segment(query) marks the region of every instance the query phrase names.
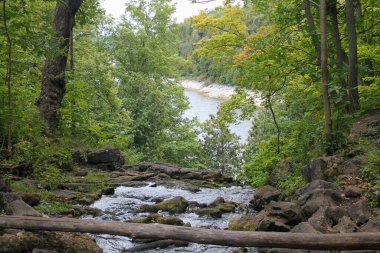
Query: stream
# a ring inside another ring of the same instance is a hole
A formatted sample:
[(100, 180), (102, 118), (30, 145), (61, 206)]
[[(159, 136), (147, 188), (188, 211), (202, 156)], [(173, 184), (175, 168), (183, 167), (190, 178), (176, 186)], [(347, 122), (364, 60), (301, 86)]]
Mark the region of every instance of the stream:
[[(192, 208), (188, 207), (185, 213), (175, 214), (186, 223), (190, 223), (192, 227), (197, 227), (217, 229), (227, 229), (229, 219), (240, 216), (245, 213), (253, 211), (248, 209), (248, 205), (254, 194), (254, 189), (247, 186), (242, 187), (238, 186), (224, 187), (216, 189), (206, 188), (202, 188), (197, 192), (193, 192), (181, 189), (178, 187), (168, 187), (151, 182), (147, 185), (130, 187), (124, 186), (116, 187), (114, 195), (108, 196), (103, 196), (91, 206), (101, 210), (103, 215), (96, 217), (82, 217), (85, 219), (94, 219), (120, 221), (129, 221), (137, 218), (146, 217), (150, 213), (140, 213), (135, 211), (142, 205), (146, 204), (153, 205), (157, 199), (166, 200), (179, 196), (184, 197), (188, 202), (192, 201), (204, 204), (209, 204), (219, 197), (223, 197), (225, 201), (229, 201), (237, 203), (240, 207), (236, 208), (235, 212), (229, 213), (224, 213), (221, 218), (213, 218), (209, 216), (199, 216), (193, 212)], [(185, 113), (184, 117), (190, 118), (197, 117), (201, 123), (208, 119), (210, 114), (216, 114), (219, 104), (227, 99), (222, 95), (233, 92), (229, 86), (225, 93), (223, 88), (216, 90), (214, 94), (207, 95), (194, 89), (185, 87), (185, 94), (188, 98), (190, 103), (190, 108)], [(132, 247), (140, 244), (133, 242), (131, 238), (118, 236), (104, 235), (93, 235), (96, 241), (105, 253), (117, 253)], [(171, 247), (164, 249), (147, 250), (142, 252), (163, 252), (167, 253), (180, 252), (209, 253), (225, 253), (234, 252), (235, 248), (211, 245), (203, 245), (192, 243), (185, 247)], [(250, 121), (244, 121), (239, 124), (231, 126), (231, 131), (240, 136), (242, 141), (246, 140), (248, 136), (248, 131), (251, 125)], [(189, 85), (202, 86), (201, 83), (194, 81), (186, 81)], [(159, 212), (160, 215), (169, 216), (169, 214), (164, 212)], [(253, 248), (247, 252), (257, 252)]]
[[(103, 215), (95, 218), (89, 217), (86, 218), (105, 220), (126, 221), (141, 217), (146, 217), (149, 213), (141, 213), (135, 212), (142, 204), (155, 204), (155, 199), (160, 198), (166, 200), (180, 195), (189, 201), (194, 201), (201, 203), (209, 204), (218, 197), (223, 197), (226, 201), (230, 201), (243, 204), (241, 206), (247, 206), (255, 191), (250, 187), (233, 186), (228, 188), (223, 187), (218, 189), (201, 188), (201, 191), (195, 193), (177, 188), (168, 188), (164, 186), (155, 186), (152, 182), (149, 185), (141, 187), (128, 187), (122, 186), (117, 188), (114, 195), (108, 196), (103, 196), (91, 206), (102, 210)], [(224, 213), (221, 218), (213, 218), (206, 216), (201, 217), (194, 213), (188, 208), (187, 212), (175, 215), (182, 219), (185, 223), (189, 222), (192, 227), (198, 227), (220, 229), (228, 229), (228, 219), (239, 216), (248, 210), (237, 209), (234, 213)], [(104, 235), (94, 235), (95, 240), (105, 253), (117, 253), (137, 245), (133, 243), (131, 238), (118, 236)], [(211, 245), (203, 245), (191, 243), (186, 247), (175, 247), (164, 249), (158, 249), (143, 251), (151, 253), (156, 252), (168, 253), (177, 252), (212, 253), (224, 253), (231, 252), (234, 248)], [(163, 212), (158, 213), (165, 216), (170, 214)], [(256, 252), (253, 248), (248, 252)]]

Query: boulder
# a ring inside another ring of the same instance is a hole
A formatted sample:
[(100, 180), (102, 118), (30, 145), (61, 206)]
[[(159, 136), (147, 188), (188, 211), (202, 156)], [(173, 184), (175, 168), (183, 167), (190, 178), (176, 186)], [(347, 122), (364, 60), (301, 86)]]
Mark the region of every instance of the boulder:
[(356, 198), (362, 196), (362, 195), (364, 191), (364, 190), (356, 186), (351, 186), (353, 185), (345, 187), (344, 192), (345, 196), (349, 198)]
[(6, 205), (6, 206), (5, 210), (7, 215), (22, 216), (29, 216), (42, 217), (42, 214), (38, 212), (30, 206), (23, 201), (21, 200), (15, 200)]
[(360, 231), (363, 232), (380, 232), (380, 217), (378, 217), (370, 220), (366, 223), (360, 227)]
[(125, 161), (124, 157), (118, 149), (111, 147), (107, 147), (105, 148), (89, 151), (88, 150), (87, 157), (87, 163), (91, 165), (95, 165), (97, 167), (101, 169), (110, 170), (115, 170), (121, 168)]
[(51, 193), (53, 194), (52, 198), (54, 198), (55, 200), (62, 201), (67, 201), (74, 200), (78, 198), (78, 192), (69, 190), (57, 190)]
[(309, 222), (301, 222), (290, 230), (290, 232), (295, 233), (321, 233), (313, 227)]
[(215, 208), (203, 208), (195, 210), (195, 213), (200, 216), (209, 216), (213, 218), (220, 218), (222, 217), (222, 213), (219, 209)]
[(267, 207), (265, 209), (270, 216), (278, 216), (283, 218), (287, 221), (285, 223), (288, 225), (295, 225), (299, 223), (304, 220), (301, 209), (299, 205), (291, 202), (277, 201), (279, 202), (271, 201)]
[(337, 232), (336, 230), (332, 229), (333, 223), (333, 222), (328, 216), (327, 218), (326, 211), (327, 207), (323, 207), (323, 206), (319, 208), (318, 211), (313, 214), (308, 220), (309, 224), (313, 226), (316, 230), (322, 233), (333, 233)]
[(209, 204), (209, 207), (214, 207), (220, 204), (225, 203), (225, 201), (223, 197), (217, 197), (214, 201)]
[(302, 167), (301, 171), (303, 176), (306, 181), (307, 182), (311, 182), (318, 179), (324, 180), (325, 178), (323, 174), (323, 171), (326, 170), (327, 166), (327, 162), (321, 158), (316, 158), (312, 160), (311, 160), (309, 164), (303, 167)]
[(347, 212), (349, 217), (359, 226), (367, 222), (371, 216), (371, 212), (367, 202), (361, 200), (347, 208)]
[(0, 171), (1, 171), (12, 174), (12, 175), (20, 177), (25, 177), (30, 176), (33, 172), (33, 167), (31, 163), (22, 163), (18, 164), (0, 164)]
[(286, 225), (284, 219), (276, 217), (268, 216), (264, 210), (256, 215), (246, 215), (239, 218), (234, 218), (230, 219), (229, 224), (229, 230), (246, 231), (267, 231), (282, 232), (286, 232), (290, 231), (290, 226)]
[(5, 179), (0, 178), (0, 192), (9, 192), (11, 191), (10, 182), (7, 180), (3, 180)]
[(172, 216), (163, 216), (159, 214), (149, 214), (148, 216), (144, 217), (137, 218), (131, 221), (131, 222), (140, 223), (156, 223), (170, 225), (183, 226), (185, 225), (183, 221), (178, 217)]
[(172, 213), (181, 213), (185, 212), (188, 205), (189, 204), (187, 200), (182, 197), (179, 196), (169, 200), (163, 201), (154, 205), (144, 205), (140, 206), (139, 211), (142, 212), (157, 212), (161, 210), (162, 211)]
[(349, 218), (349, 217), (345, 216), (340, 219), (338, 224), (333, 227), (333, 228), (341, 233), (351, 233), (360, 231), (359, 227)]
[(89, 236), (85, 234), (76, 233), (58, 232), (31, 232), (21, 231), (16, 234), (4, 234), (0, 236), (0, 253), (8, 253), (31, 252), (35, 249), (42, 249), (45, 251), (36, 251), (39, 252), (50, 252), (66, 252), (97, 253), (101, 253), (102, 251), (93, 239)]
[(33, 207), (40, 204), (41, 198), (39, 194), (26, 192), (18, 192), (17, 194), (21, 197), (24, 202)]
[(270, 201), (275, 201), (279, 199), (280, 193), (277, 189), (272, 186), (268, 185), (256, 189), (256, 191), (254, 197), (250, 202), (252, 208), (258, 211), (262, 210)]
[(342, 192), (342, 188), (338, 185), (335, 183), (330, 182), (322, 180), (314, 180), (303, 187), (297, 190), (296, 189), (295, 195), (298, 197), (308, 192), (312, 192), (313, 190), (320, 189), (330, 189), (338, 192)]
[(21, 197), (15, 193), (9, 192), (3, 193), (5, 192), (0, 192), (0, 210), (5, 210), (6, 206), (10, 203), (16, 200), (21, 200)]
[(102, 190), (102, 195), (114, 195), (115, 193), (115, 188), (113, 187), (107, 187), (103, 189)]

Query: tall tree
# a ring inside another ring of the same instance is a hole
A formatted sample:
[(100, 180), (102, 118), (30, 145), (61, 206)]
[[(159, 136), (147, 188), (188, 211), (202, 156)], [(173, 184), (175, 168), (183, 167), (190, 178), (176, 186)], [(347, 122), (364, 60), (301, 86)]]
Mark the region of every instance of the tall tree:
[(13, 124), (12, 115), (12, 92), (11, 88), (12, 68), (12, 42), (8, 27), (6, 11), (6, 0), (3, 0), (3, 15), (4, 27), (7, 39), (8, 53), (8, 61), (6, 74), (5, 78), (5, 82), (7, 87), (8, 101), (8, 113), (7, 140), (7, 144), (8, 152), (11, 153), (12, 149), (12, 122)]
[[(328, 76), (327, 55), (328, 57), (327, 50), (327, 25), (326, 10), (327, 12), (326, 4), (326, 0), (320, 0), (320, 20), (321, 52), (321, 74), (323, 94), (323, 101), (324, 109), (325, 123), (326, 139), (328, 146), (332, 142), (332, 121), (330, 103), (329, 99), (328, 82)], [(326, 152), (329, 154), (332, 152), (329, 147), (328, 147)]]
[(69, 47), (70, 35), (72, 32), (75, 21), (75, 16), (79, 9), (83, 1), (84, 0), (66, 0), (57, 2), (56, 11), (54, 20), (55, 32), (53, 39), (54, 44), (58, 45), (58, 49), (54, 50), (54, 55), (47, 58), (42, 73), (43, 77), (41, 91), (37, 104), (45, 121), (46, 121), (48, 128), (51, 131), (57, 128), (59, 123), (58, 110), (61, 106), (62, 100), (65, 93), (65, 88), (66, 84), (65, 77), (65, 71), (67, 62)]
[(348, 110), (351, 114), (355, 112), (359, 109), (359, 104), (358, 81), (358, 68), (357, 64), (358, 60), (357, 51), (357, 37), (355, 17), (355, 11), (354, 4), (353, 0), (346, 0), (346, 20), (348, 35), (348, 56), (349, 64), (348, 87), (348, 91), (349, 101)]

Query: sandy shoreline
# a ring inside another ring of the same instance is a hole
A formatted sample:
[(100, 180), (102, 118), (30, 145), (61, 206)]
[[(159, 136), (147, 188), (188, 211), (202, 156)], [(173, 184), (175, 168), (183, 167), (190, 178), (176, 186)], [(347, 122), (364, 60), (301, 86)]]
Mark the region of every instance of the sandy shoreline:
[[(232, 95), (236, 93), (234, 87), (224, 85), (216, 84), (211, 84), (207, 86), (206, 86), (201, 82), (193, 80), (183, 80), (182, 82), (181, 80), (181, 85), (186, 89), (195, 91), (200, 93), (204, 95), (205, 96), (212, 98), (216, 98), (226, 100), (230, 99)], [(255, 101), (256, 105), (260, 106), (261, 102), (257, 95)]]

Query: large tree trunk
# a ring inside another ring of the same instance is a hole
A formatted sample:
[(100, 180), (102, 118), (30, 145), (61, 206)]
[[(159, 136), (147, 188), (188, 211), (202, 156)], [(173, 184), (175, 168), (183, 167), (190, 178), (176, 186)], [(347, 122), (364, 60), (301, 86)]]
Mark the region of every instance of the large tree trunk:
[(355, 10), (353, 0), (346, 0), (346, 19), (348, 35), (348, 49), (349, 53), (348, 57), (349, 63), (348, 91), (349, 101), (348, 110), (351, 114), (355, 112), (359, 109), (358, 79), (357, 55), (357, 38), (355, 18)]
[(11, 155), (12, 151), (12, 133), (13, 127), (12, 96), (12, 88), (11, 84), (12, 74), (12, 42), (9, 31), (8, 27), (6, 9), (6, 0), (3, 0), (3, 14), (4, 28), (6, 35), (7, 39), (8, 55), (8, 61), (6, 74), (5, 78), (5, 82), (7, 87), (8, 103), (8, 112), (7, 133), (7, 143), (8, 155)]
[[(195, 228), (169, 225), (130, 223), (111, 221), (87, 220), (82, 220), (62, 218), (49, 218), (21, 216), (0, 216), (0, 229), (22, 229), (34, 231), (52, 231), (75, 232), (98, 234), (105, 234), (127, 236), (135, 238), (165, 240), (169, 239), (196, 243), (228, 246), (235, 247), (259, 247), (282, 248), (321, 250), (353, 250), (380, 249), (380, 233), (356, 233), (334, 234), (328, 234), (269, 232), (259, 232), (237, 231)], [(0, 246), (2, 242), (0, 236)]]
[(54, 56), (46, 59), (42, 74), (43, 75), (41, 91), (37, 104), (45, 121), (50, 131), (55, 130), (58, 126), (59, 121), (58, 114), (58, 110), (61, 106), (62, 99), (65, 93), (65, 71), (67, 62), (69, 47), (70, 35), (74, 26), (75, 16), (81, 5), (84, 0), (66, 0), (62, 1), (58, 1), (54, 20), (55, 30), (54, 43), (58, 44), (58, 48), (53, 51)]
[(331, 18), (332, 32), (334, 44), (336, 52), (336, 66), (338, 74), (338, 79), (340, 86), (341, 90), (344, 92), (343, 95), (344, 101), (348, 102), (347, 87), (346, 74), (344, 70), (344, 65), (347, 64), (347, 55), (343, 48), (342, 47), (340, 35), (338, 19), (337, 2), (336, 0), (333, 0), (329, 2), (329, 13)]
[(332, 152), (330, 146), (332, 139), (332, 121), (330, 103), (329, 99), (328, 82), (328, 77), (327, 54), (327, 31), (326, 9), (327, 11), (326, 4), (326, 0), (320, 0), (320, 19), (321, 53), (320, 57), (321, 61), (321, 77), (323, 93), (323, 99), (324, 111), (325, 121), (326, 141), (328, 146), (326, 152), (329, 156)]
[(304, 0), (304, 9), (306, 18), (308, 25), (308, 31), (310, 36), (312, 40), (312, 43), (315, 49), (316, 55), (318, 61), (319, 66), (321, 62), (320, 55), (320, 50), (321, 52), (320, 43), (317, 34), (317, 30), (314, 21), (314, 19), (312, 15), (311, 6), (310, 0)]

